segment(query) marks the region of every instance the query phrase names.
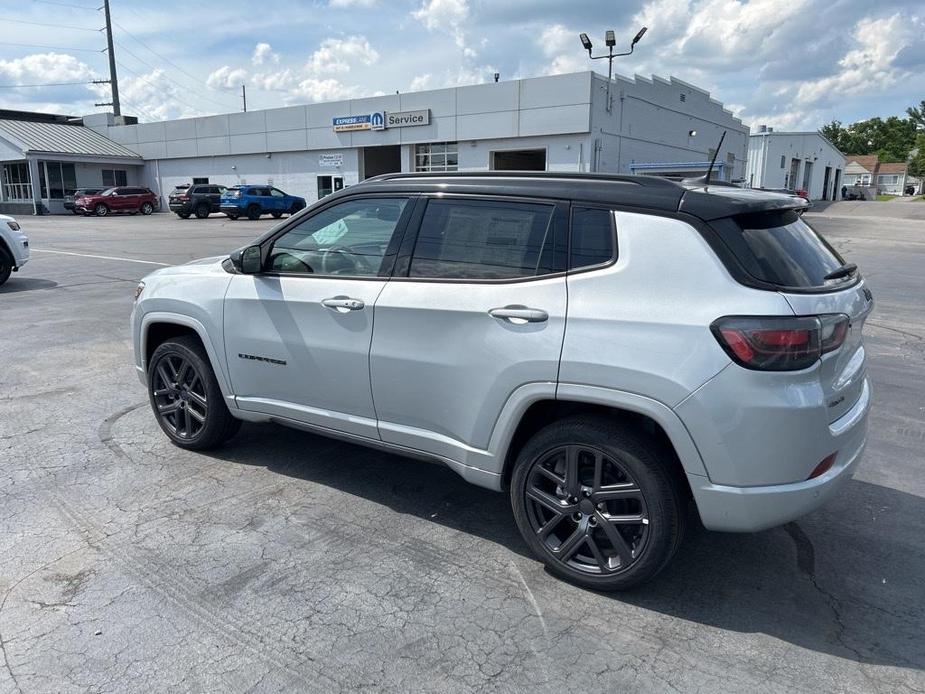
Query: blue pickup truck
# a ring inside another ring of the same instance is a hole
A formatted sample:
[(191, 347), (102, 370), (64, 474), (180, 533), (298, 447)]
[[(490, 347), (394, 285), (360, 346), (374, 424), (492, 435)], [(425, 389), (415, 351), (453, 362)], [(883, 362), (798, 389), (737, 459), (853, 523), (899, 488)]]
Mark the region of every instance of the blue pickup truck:
[(252, 220), (258, 219), (265, 214), (270, 214), (275, 218), (279, 218), (284, 214), (293, 214), (307, 206), (304, 198), (287, 194), (274, 187), (266, 185), (239, 185), (227, 189), (221, 197), (220, 202), (220, 211), (233, 220), (245, 216)]

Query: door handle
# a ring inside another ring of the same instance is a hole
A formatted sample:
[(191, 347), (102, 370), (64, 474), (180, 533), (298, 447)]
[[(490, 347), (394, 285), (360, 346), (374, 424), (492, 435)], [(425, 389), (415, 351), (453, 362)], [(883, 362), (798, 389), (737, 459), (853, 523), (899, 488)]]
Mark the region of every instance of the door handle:
[(334, 297), (325, 299), (321, 302), (324, 307), (343, 313), (365, 309), (365, 304), (362, 300), (345, 297)]
[(491, 309), (488, 314), (493, 317), (515, 323), (540, 322), (544, 322), (548, 320), (548, 313), (540, 309), (529, 308), (524, 306), (513, 306)]

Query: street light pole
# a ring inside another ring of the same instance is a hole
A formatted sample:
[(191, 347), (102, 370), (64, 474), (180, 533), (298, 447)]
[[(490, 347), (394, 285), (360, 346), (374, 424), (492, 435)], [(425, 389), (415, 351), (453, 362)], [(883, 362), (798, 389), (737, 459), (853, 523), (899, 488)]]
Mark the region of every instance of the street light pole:
[(614, 58), (632, 54), (636, 45), (647, 31), (647, 27), (643, 26), (632, 40), (629, 51), (618, 53), (614, 53), (614, 48), (616, 44), (615, 33), (613, 30), (607, 30), (605, 34), (605, 44), (608, 48), (608, 53), (596, 56), (592, 54), (593, 45), (586, 33), (580, 33), (580, 40), (584, 49), (588, 52), (589, 58), (593, 60), (600, 59), (608, 59), (607, 112), (610, 112), (612, 107), (611, 98), (612, 67)]

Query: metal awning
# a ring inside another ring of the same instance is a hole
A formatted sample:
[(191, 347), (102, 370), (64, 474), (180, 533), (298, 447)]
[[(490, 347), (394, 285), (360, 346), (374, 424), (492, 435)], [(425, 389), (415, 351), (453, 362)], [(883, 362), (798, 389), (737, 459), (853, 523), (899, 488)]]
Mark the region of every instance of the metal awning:
[(63, 155), (70, 157), (87, 157), (109, 159), (135, 160), (139, 165), (144, 162), (137, 153), (91, 129), (81, 125), (73, 125), (0, 119), (0, 137), (22, 151), (24, 155), (36, 154)]

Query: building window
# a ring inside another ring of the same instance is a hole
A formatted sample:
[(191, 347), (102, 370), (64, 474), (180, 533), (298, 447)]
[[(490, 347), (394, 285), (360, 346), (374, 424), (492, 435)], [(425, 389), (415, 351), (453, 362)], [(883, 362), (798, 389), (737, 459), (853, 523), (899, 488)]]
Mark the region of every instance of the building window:
[(886, 185), (897, 185), (899, 182), (899, 175), (879, 175), (878, 180), (879, 184)]
[(67, 195), (72, 195), (76, 187), (76, 171), (73, 163), (47, 161), (38, 163), (40, 190), (41, 199), (62, 199)]
[(193, 185), (204, 184), (208, 184), (209, 182), (209, 178), (207, 177), (193, 177), (192, 182)]
[(686, 102), (686, 94), (682, 92), (679, 95), (680, 102)]
[(126, 186), (127, 184), (127, 172), (124, 170), (114, 170), (102, 169), (102, 178), (103, 186), (107, 187)]
[[(13, 163), (11, 164), (3, 164), (2, 173), (3, 195), (3, 199), (9, 201), (32, 201), (32, 187), (30, 181), (28, 163)], [(39, 166), (40, 173), (43, 168)]]
[(441, 172), (458, 170), (458, 142), (445, 142), (441, 143), (431, 143), (415, 145), (415, 171), (422, 172)]
[(338, 175), (318, 175), (317, 180), (318, 200), (342, 189), (343, 189), (343, 177)]
[(781, 155), (780, 160), (780, 168), (783, 169), (785, 168), (785, 155)]

